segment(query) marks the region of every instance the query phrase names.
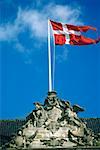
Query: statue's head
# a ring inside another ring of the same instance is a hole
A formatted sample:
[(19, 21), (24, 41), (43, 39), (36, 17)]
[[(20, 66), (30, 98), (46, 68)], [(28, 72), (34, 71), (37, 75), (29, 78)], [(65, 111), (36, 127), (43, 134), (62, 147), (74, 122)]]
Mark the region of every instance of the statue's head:
[(37, 109), (40, 109), (42, 105), (38, 102), (34, 102), (36, 103), (33, 103)]
[(50, 91), (52, 92), (48, 92), (48, 97), (50, 98), (58, 96), (57, 95), (56, 91)]
[(18, 132), (19, 137), (20, 136), (22, 135), (22, 131), (20, 129)]

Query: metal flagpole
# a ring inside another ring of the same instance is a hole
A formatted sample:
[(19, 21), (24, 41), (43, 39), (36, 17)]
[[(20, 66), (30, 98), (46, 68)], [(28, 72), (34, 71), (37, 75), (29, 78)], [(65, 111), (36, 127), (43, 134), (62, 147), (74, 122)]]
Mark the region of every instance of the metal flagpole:
[(52, 90), (52, 77), (51, 64), (51, 55), (50, 42), (50, 23), (48, 18), (48, 60), (49, 74), (49, 92), (53, 91)]
[[(54, 85), (55, 81), (54, 83), (55, 79), (55, 60), (56, 62), (55, 57), (55, 45), (54, 34), (53, 37), (53, 42), (54, 46), (53, 51), (53, 91), (54, 89)], [(53, 33), (53, 32), (52, 31), (52, 33)]]

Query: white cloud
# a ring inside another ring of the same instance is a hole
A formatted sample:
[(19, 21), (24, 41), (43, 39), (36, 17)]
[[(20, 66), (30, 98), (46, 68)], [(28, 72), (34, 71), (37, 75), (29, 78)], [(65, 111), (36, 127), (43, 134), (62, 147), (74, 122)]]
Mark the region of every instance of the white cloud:
[(30, 29), (32, 34), (37, 37), (39, 38), (43, 37), (42, 38), (47, 36), (47, 22), (48, 18), (55, 20), (60, 21), (67, 23), (76, 24), (82, 24), (82, 23), (79, 18), (80, 13), (80, 9), (79, 8), (75, 9), (70, 7), (70, 6), (57, 5), (53, 4), (50, 4), (46, 6), (40, 11), (38, 10), (26, 10), (22, 11), (22, 9), (19, 13), (19, 20), (23, 22), (23, 25), (26, 25)]
[(79, 18), (81, 12), (79, 7), (75, 8), (72, 7), (67, 5), (57, 5), (51, 4), (46, 7), (46, 11), (48, 11), (49, 18), (50, 17), (51, 17), (56, 20), (59, 21), (64, 22), (62, 23), (80, 24), (82, 23)]
[(23, 56), (24, 56), (23, 60), (24, 58), (24, 63), (27, 64), (31, 64), (32, 62), (32, 60), (31, 55), (33, 51), (31, 50), (33, 49), (29, 49), (27, 48), (21, 43), (17, 40), (15, 41), (13, 42), (15, 42), (14, 46), (14, 50), (15, 49)]
[(25, 51), (25, 49), (23, 45), (18, 42), (17, 42), (15, 46), (15, 47), (20, 53), (24, 53)]
[[(28, 51), (23, 44), (20, 43), (18, 39), (19, 38), (18, 35), (23, 33), (24, 30), (25, 32), (27, 28), (30, 32), (30, 38), (34, 40), (39, 40), (40, 45), (45, 41), (47, 41), (46, 36), (47, 38), (47, 21), (49, 17), (52, 20), (59, 21), (70, 24), (82, 24), (82, 23), (79, 17), (81, 12), (79, 7), (75, 8), (72, 7), (67, 5), (57, 5), (53, 3), (51, 3), (45, 6), (40, 10), (36, 9), (27, 9), (21, 10), (23, 9), (19, 8), (18, 11), (16, 19), (13, 22), (13, 23), (2, 24), (0, 27), (0, 41), (7, 41), (11, 42), (15, 40), (15, 47), (17, 50), (19, 52), (24, 54), (24, 53), (28, 55)], [(67, 58), (67, 53), (66, 55), (65, 50), (61, 57), (61, 55), (58, 57), (64, 60)], [(36, 46), (35, 44), (34, 46)], [(38, 46), (39, 48), (39, 45)]]
[(60, 63), (66, 61), (68, 57), (68, 54), (69, 52), (67, 48), (63, 50), (62, 53), (58, 54), (56, 57), (57, 62)]
[(18, 32), (19, 32), (18, 27), (16, 25), (10, 24), (6, 24), (8, 25), (0, 26), (0, 41), (8, 41), (16, 37)]
[(19, 16), (20, 8), (18, 11), (17, 17), (13, 22), (13, 23), (8, 22), (7, 24), (1, 24), (0, 29), (0, 41), (11, 41), (17, 39), (18, 34), (23, 31), (23, 26), (21, 24), (21, 19), (20, 21)]
[(43, 9), (41, 9), (41, 11), (37, 9), (31, 10), (33, 9), (28, 9), (24, 10), (20, 9), (18, 11), (17, 17), (13, 23), (9, 23), (5, 25), (0, 26), (0, 39), (1, 41), (8, 40), (13, 40), (11, 39), (16, 38), (19, 33), (23, 31), (21, 30), (25, 30), (26, 27), (29, 28), (32, 34), (33, 35), (38, 38), (45, 37), (47, 36), (47, 20), (48, 18), (67, 23), (76, 24), (82, 24), (82, 23), (79, 18), (80, 14), (80, 8), (73, 8), (70, 6), (66, 6), (53, 4), (49, 4), (49, 5), (43, 7)]

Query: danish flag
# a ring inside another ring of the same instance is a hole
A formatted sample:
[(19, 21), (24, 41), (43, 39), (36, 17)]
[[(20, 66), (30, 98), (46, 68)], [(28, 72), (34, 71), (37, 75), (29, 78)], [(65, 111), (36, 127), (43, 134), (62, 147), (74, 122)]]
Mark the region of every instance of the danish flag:
[(56, 46), (57, 45), (62, 45), (66, 44), (75, 45), (82, 45), (95, 44), (99, 42), (100, 42), (100, 38), (96, 39), (89, 38), (82, 35), (81, 36), (82, 32), (87, 32), (88, 30), (92, 30), (96, 31), (96, 28), (89, 26), (78, 26), (66, 24), (61, 23), (52, 21), (50, 19), (50, 22), (52, 26), (54, 37)]

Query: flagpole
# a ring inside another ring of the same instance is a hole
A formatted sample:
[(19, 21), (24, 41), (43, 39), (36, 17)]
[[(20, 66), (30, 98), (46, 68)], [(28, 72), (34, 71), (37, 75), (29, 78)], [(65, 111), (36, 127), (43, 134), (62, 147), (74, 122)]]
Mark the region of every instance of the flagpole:
[[(54, 46), (53, 51), (53, 89), (54, 91), (55, 78), (55, 60), (56, 62), (55, 57), (55, 44), (54, 35), (53, 37), (53, 42)], [(52, 31), (52, 33), (53, 33), (53, 32)]]
[(48, 18), (48, 64), (49, 70), (48, 68), (49, 72), (49, 92), (53, 91), (52, 90), (52, 77), (51, 64), (51, 55), (50, 42), (50, 23)]

